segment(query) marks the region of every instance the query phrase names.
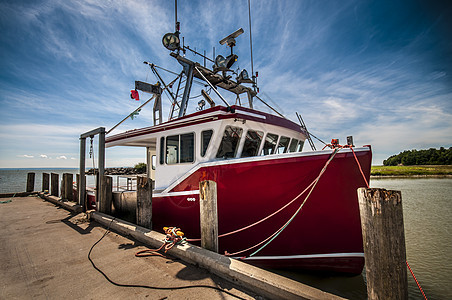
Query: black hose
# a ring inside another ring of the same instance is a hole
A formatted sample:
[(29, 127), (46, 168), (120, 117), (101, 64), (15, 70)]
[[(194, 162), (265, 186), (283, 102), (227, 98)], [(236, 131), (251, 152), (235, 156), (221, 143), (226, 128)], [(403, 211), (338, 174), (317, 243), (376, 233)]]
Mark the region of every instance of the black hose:
[(211, 289), (225, 293), (238, 299), (246, 300), (243, 298), (220, 288), (207, 285), (193, 285), (189, 286), (167, 287), (158, 287), (145, 285), (125, 284), (117, 283), (110, 279), (102, 270), (97, 267), (93, 261), (90, 256), (92, 251), (97, 244), (110, 232), (110, 227), (113, 222), (115, 218), (113, 218), (103, 236), (96, 242), (93, 245), (89, 251), (88, 258), (92, 265), (94, 269), (98, 271), (107, 281), (116, 286), (123, 287), (138, 288), (142, 288), (160, 290), (178, 290), (194, 288), (204, 288)]

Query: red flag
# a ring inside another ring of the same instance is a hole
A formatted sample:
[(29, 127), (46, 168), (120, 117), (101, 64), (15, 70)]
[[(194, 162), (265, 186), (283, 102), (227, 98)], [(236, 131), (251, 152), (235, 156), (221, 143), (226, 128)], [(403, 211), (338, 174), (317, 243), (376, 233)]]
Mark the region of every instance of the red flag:
[(135, 99), (137, 101), (141, 100), (139, 98), (139, 94), (137, 90), (131, 90), (131, 95), (130, 95), (132, 99)]

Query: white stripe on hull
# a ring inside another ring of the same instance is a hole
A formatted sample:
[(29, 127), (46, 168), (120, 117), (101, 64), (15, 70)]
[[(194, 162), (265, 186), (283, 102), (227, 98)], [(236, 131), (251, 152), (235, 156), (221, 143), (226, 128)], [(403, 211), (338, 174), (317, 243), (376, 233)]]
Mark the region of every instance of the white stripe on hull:
[[(254, 256), (245, 258), (243, 259), (250, 260), (274, 260), (295, 259), (300, 259), (321, 258), (337, 258), (358, 257), (363, 257), (364, 259), (364, 253), (330, 253), (328, 254), (320, 254), (300, 255), (278, 256)], [(236, 258), (241, 258), (239, 257), (233, 257)]]
[(190, 191), (170, 192), (169, 193), (167, 192), (157, 193), (153, 193), (153, 197), (157, 198), (160, 197), (167, 197), (178, 196), (193, 195), (197, 195), (199, 194), (199, 190), (192, 190)]

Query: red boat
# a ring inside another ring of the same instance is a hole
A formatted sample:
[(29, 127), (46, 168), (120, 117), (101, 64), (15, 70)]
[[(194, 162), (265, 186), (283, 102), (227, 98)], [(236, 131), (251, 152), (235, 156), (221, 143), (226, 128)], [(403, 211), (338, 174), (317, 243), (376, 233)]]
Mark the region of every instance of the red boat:
[[(147, 63), (158, 77), (160, 84), (153, 85), (136, 81), (135, 89), (154, 94), (154, 125), (106, 137), (106, 147), (121, 146), (145, 147), (153, 167), (148, 173), (150, 178), (155, 181), (152, 204), (153, 214), (153, 229), (159, 231), (165, 226), (178, 226), (193, 243), (200, 238), (199, 213), (199, 182), (207, 179), (217, 182), (218, 204), (219, 244), (220, 252), (235, 258), (264, 267), (306, 269), (361, 274), (364, 260), (357, 194), (357, 188), (364, 187), (369, 180), (372, 153), (370, 146), (354, 147), (352, 141), (345, 148), (333, 142), (325, 151), (303, 151), (304, 141), (309, 141), (310, 136), (303, 122), (298, 124), (287, 119), (280, 114), (275, 115), (253, 109), (253, 101), (262, 100), (257, 94), (255, 75), (251, 79), (242, 71), (234, 82), (229, 75), (228, 57), (235, 58), (232, 49), (240, 30), (225, 38), (231, 45), (231, 55), (226, 58), (216, 58), (213, 71), (180, 55), (180, 51), (192, 50), (179, 44), (179, 31), (165, 35), (163, 42), (184, 69), (177, 78), (166, 85), (157, 71), (157, 66)], [(225, 105), (218, 106), (205, 90), (201, 92), (205, 99), (199, 102), (197, 112), (186, 114), (193, 78), (201, 80), (214, 91)], [(171, 108), (169, 121), (161, 122), (161, 96), (164, 89), (171, 94)], [(231, 105), (219, 94), (217, 87), (234, 94), (239, 105)], [(240, 94), (247, 94), (249, 108), (242, 107)], [(204, 109), (207, 101), (212, 108)], [(242, 84), (251, 83), (251, 88)]]

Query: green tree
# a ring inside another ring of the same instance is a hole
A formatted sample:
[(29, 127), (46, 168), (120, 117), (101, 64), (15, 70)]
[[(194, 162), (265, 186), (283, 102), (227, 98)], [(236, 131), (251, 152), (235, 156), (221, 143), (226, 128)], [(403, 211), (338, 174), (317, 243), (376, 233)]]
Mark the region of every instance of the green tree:
[(383, 161), (384, 166), (408, 165), (452, 165), (452, 147), (445, 149), (443, 146), (439, 149), (431, 148), (427, 150), (406, 150), (396, 155), (392, 155), (387, 159)]
[(135, 169), (137, 173), (146, 173), (147, 168), (147, 164), (145, 163), (139, 163), (135, 165), (134, 168)]

